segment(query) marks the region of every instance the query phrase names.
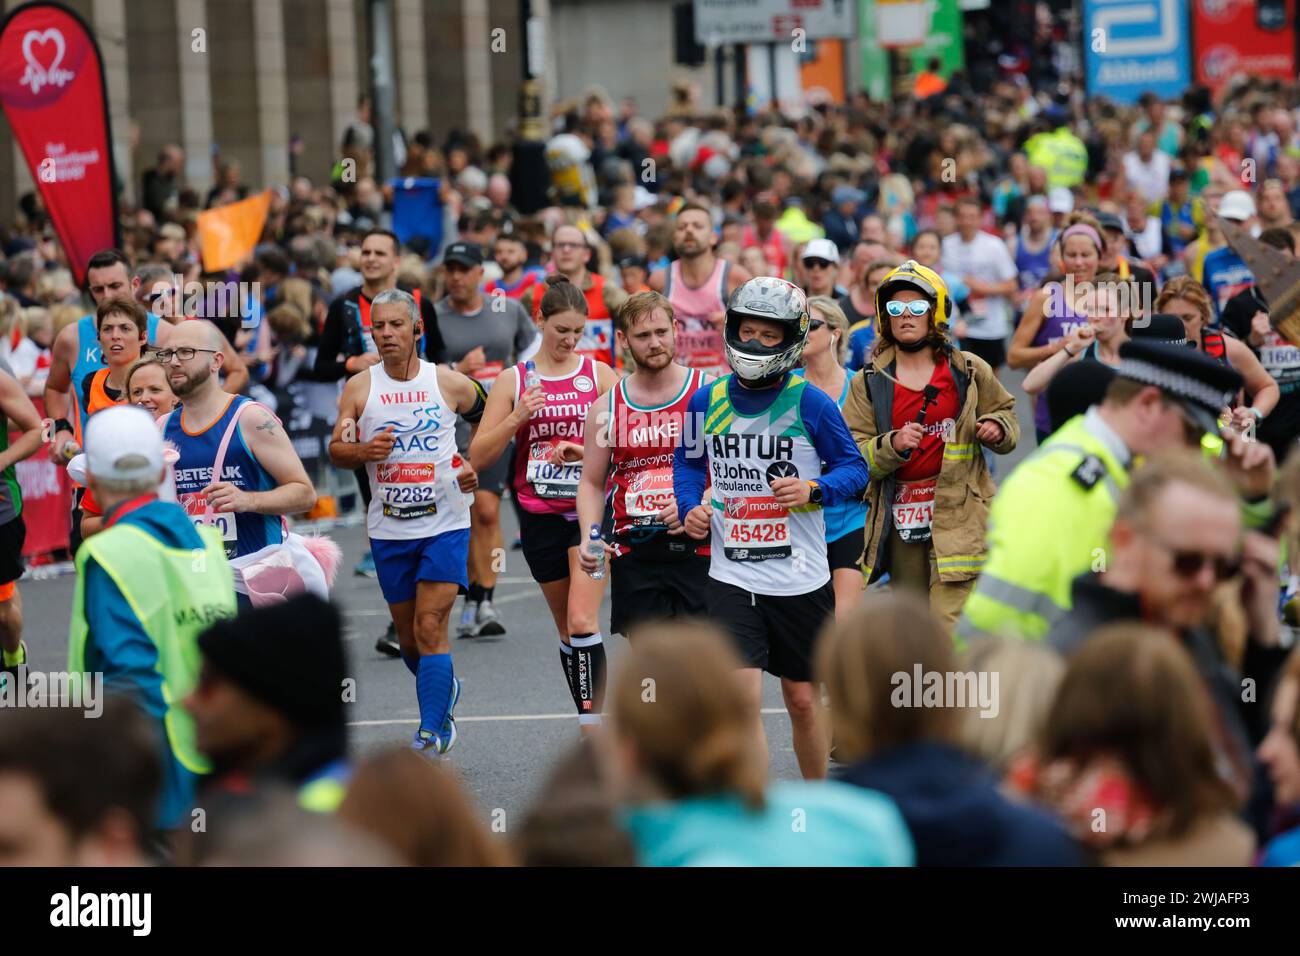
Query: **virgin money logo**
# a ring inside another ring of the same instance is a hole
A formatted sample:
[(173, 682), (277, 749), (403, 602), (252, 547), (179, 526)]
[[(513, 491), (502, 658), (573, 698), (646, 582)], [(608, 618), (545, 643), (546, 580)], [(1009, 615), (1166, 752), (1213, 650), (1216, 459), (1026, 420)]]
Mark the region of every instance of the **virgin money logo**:
[(748, 499), (739, 498), (726, 500), (726, 513), (728, 517), (735, 519), (743, 519), (747, 517), (749, 512)]
[(66, 44), (62, 32), (55, 28), (49, 28), (43, 31), (30, 30), (24, 36), (22, 42), (22, 53), (27, 64), (19, 85), (29, 87), (34, 95), (39, 94), (42, 88), (48, 86), (63, 87), (75, 78), (75, 71), (60, 68), (66, 52)]
[(1235, 47), (1220, 45), (1212, 48), (1206, 52), (1202, 59), (1202, 71), (1207, 82), (1214, 83), (1220, 82), (1237, 71), (1238, 53)]

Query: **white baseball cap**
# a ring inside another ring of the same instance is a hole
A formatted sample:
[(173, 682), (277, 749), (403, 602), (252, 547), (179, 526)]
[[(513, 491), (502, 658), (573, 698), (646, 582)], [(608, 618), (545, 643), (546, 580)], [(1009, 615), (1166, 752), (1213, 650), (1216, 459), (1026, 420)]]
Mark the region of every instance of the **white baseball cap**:
[(1252, 218), (1257, 214), (1255, 204), (1250, 194), (1242, 189), (1227, 191), (1220, 201), (1217, 214), (1222, 218), (1237, 221), (1245, 221)]
[(89, 475), (99, 479), (118, 481), (133, 481), (151, 478), (161, 480), (164, 463), (164, 449), (163, 440), (155, 421), (148, 411), (138, 406), (123, 405), (110, 407), (90, 416), (86, 428), (86, 469)]
[(1067, 214), (1073, 211), (1074, 205), (1074, 195), (1069, 188), (1061, 186), (1051, 188), (1048, 198), (1048, 207), (1051, 213), (1063, 213)]
[(809, 240), (803, 251), (801, 257), (804, 262), (810, 259), (819, 259), (835, 263), (840, 263), (839, 253), (835, 243), (828, 239), (822, 238)]

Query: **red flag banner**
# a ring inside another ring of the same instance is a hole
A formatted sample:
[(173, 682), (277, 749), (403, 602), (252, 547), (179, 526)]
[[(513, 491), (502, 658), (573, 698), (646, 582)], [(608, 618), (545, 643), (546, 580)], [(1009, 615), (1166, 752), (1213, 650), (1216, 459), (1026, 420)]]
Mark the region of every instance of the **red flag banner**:
[(91, 31), (79, 15), (58, 3), (35, 2), (14, 9), (0, 27), (0, 103), (26, 160), (79, 284), (84, 280), (86, 264), (95, 252), (118, 245), (110, 131), (101, 55)]

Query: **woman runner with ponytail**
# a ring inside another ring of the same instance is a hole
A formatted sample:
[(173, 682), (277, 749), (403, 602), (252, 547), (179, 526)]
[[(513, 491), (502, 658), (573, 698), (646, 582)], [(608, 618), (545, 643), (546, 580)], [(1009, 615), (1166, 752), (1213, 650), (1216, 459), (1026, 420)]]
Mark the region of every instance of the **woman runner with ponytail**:
[(502, 372), (490, 393), (482, 422), (469, 450), (476, 469), (490, 468), (515, 438), (512, 487), (520, 506), (520, 528), (524, 557), (547, 602), (560, 635), (560, 658), (583, 733), (599, 724), (604, 685), (605, 655), (598, 617), (605, 584), (579, 571), (578, 550), (585, 542), (586, 532), (577, 522), (576, 495), (581, 476), (585, 422), (590, 404), (615, 385), (619, 377), (607, 364), (574, 353), (587, 321), (587, 301), (578, 287), (559, 274), (547, 278), (538, 321), (542, 342), (534, 360), (540, 384), (527, 389), (524, 362)]

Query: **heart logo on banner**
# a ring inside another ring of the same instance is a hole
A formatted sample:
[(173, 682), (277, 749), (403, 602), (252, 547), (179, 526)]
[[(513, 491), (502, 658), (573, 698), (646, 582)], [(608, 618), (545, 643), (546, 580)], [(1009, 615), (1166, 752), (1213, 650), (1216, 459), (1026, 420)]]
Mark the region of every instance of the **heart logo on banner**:
[[(26, 70), (19, 84), (28, 86), (34, 95), (39, 93), (42, 87), (49, 85), (62, 87), (74, 78), (74, 72), (59, 69), (66, 51), (65, 41), (61, 32), (53, 27), (41, 32), (33, 30), (25, 34), (22, 43), (23, 56), (27, 63)], [(52, 44), (54, 55), (47, 67), (34, 53), (32, 48), (38, 44), (43, 47)]]

